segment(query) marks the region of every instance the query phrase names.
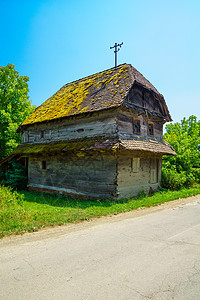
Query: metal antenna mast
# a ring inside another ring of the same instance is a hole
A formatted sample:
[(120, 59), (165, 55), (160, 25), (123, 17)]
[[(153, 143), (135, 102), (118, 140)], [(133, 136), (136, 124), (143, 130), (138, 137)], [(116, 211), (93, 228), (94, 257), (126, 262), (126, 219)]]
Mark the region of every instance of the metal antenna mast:
[(112, 47), (109, 48), (111, 49), (115, 48), (114, 52), (115, 54), (115, 69), (117, 66), (117, 53), (120, 49), (123, 44), (123, 42), (120, 44), (114, 43), (116, 44)]

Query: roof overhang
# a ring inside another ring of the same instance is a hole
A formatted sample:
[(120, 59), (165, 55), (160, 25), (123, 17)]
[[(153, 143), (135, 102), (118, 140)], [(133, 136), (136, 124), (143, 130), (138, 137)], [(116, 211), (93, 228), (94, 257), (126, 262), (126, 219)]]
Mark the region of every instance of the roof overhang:
[(156, 153), (164, 155), (176, 155), (175, 151), (169, 144), (165, 142), (159, 141), (149, 138), (143, 138), (121, 139), (105, 137), (100, 137), (96, 138), (86, 138), (67, 141), (56, 142), (48, 143), (29, 144), (25, 144), (19, 145), (11, 155), (0, 162), (0, 164), (4, 163), (9, 159), (17, 155), (19, 156), (30, 155), (45, 155), (60, 154), (64, 154), (68, 152), (79, 152), (99, 150), (100, 151), (119, 151), (123, 150), (134, 151), (138, 151)]

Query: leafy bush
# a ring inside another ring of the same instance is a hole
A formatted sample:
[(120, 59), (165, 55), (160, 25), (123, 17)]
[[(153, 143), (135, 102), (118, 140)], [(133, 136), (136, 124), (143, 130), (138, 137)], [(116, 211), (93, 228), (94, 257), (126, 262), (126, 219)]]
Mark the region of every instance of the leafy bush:
[(27, 185), (27, 175), (25, 167), (21, 164), (15, 161), (11, 161), (9, 165), (9, 168), (5, 173), (4, 179), (1, 181), (4, 185), (12, 187), (14, 189), (19, 190), (26, 189)]
[(167, 169), (163, 168), (162, 171), (162, 178), (161, 183), (162, 187), (173, 190), (177, 190), (182, 188), (186, 184), (187, 178), (185, 172), (183, 171), (180, 173), (179, 173), (175, 170), (171, 169)]
[(161, 183), (164, 188), (173, 189), (171, 190), (179, 189), (184, 186), (192, 186), (196, 182), (200, 182), (200, 153), (199, 149), (200, 141), (200, 123), (195, 116), (191, 116), (187, 119), (183, 119), (180, 123), (170, 124), (166, 126), (166, 132), (164, 136), (164, 140), (168, 142), (174, 149), (177, 154), (176, 156), (163, 156), (162, 181)]
[(200, 181), (200, 168), (192, 168), (192, 174), (194, 175), (195, 179), (195, 181), (199, 183)]

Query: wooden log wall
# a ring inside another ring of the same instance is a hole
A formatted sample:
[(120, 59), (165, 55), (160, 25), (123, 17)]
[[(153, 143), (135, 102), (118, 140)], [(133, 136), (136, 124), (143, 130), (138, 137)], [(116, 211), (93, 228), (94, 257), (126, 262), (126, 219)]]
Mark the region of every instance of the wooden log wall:
[[(110, 112), (102, 112), (93, 116), (89, 116), (81, 119), (71, 120), (63, 119), (65, 120), (50, 122), (49, 123), (30, 125), (27, 130), (23, 132), (22, 137), (22, 143), (40, 143), (64, 140), (77, 139), (87, 137), (102, 136), (100, 135), (109, 136), (116, 136), (117, 133), (116, 128), (117, 127), (116, 120), (116, 113), (114, 112), (108, 113)], [(43, 130), (44, 138), (40, 135)]]
[[(126, 139), (128, 134), (128, 136), (139, 137), (141, 136), (154, 138), (157, 139), (161, 141), (163, 140), (163, 125), (162, 121), (158, 118), (148, 116), (143, 114), (139, 114), (135, 111), (133, 111), (129, 109), (123, 110), (121, 109), (117, 116), (117, 124), (118, 132), (119, 136)], [(140, 124), (140, 134), (135, 134), (133, 128), (133, 123), (135, 119), (139, 120)], [(148, 125), (149, 123), (153, 124), (153, 135), (149, 137), (148, 131)]]
[[(95, 152), (94, 154), (76, 153), (77, 154), (72, 153), (65, 156), (59, 156), (55, 157), (51, 156), (47, 157), (29, 157), (29, 187), (37, 187), (43, 189), (51, 189), (57, 191), (71, 193), (69, 194), (86, 195), (100, 197), (112, 197), (116, 190), (116, 158), (114, 154), (107, 154), (99, 152)], [(46, 169), (42, 169), (42, 161), (46, 161)]]

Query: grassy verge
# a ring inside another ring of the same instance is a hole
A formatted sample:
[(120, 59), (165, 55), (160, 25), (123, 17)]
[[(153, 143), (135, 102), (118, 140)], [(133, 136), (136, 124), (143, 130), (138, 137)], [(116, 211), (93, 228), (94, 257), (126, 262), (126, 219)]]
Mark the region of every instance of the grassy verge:
[(8, 188), (2, 187), (0, 185), (0, 237), (12, 234), (22, 234), (26, 232), (32, 232), (44, 227), (82, 221), (97, 217), (116, 214), (136, 209), (140, 207), (147, 207), (157, 205), (161, 203), (200, 194), (200, 185), (195, 186), (197, 187), (187, 188), (177, 191), (161, 191), (155, 192), (152, 196), (146, 195), (141, 195), (134, 198), (126, 199), (115, 202), (109, 199), (105, 200), (74, 200), (67, 196), (46, 194), (25, 191), (23, 192), (15, 192)]

